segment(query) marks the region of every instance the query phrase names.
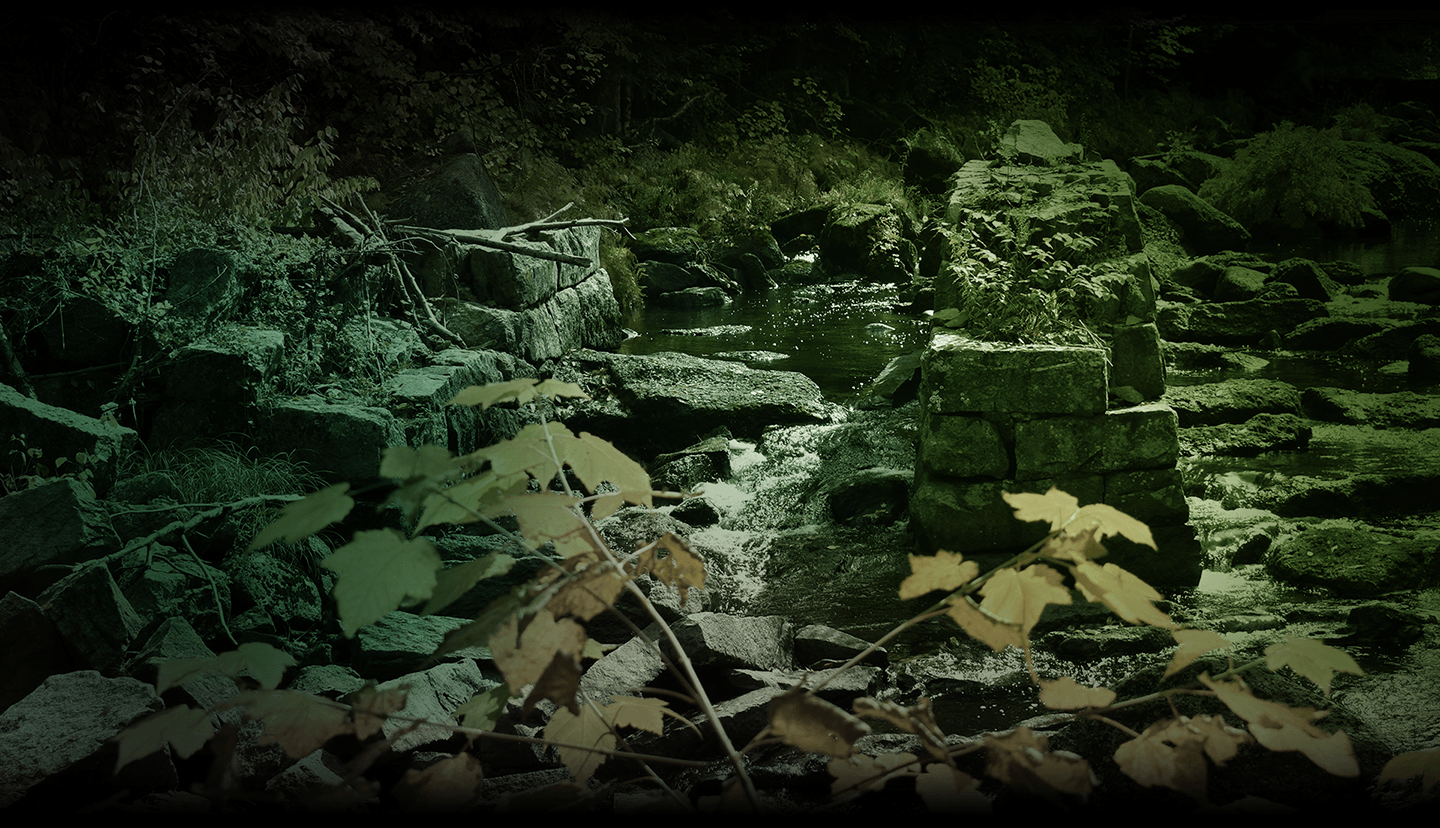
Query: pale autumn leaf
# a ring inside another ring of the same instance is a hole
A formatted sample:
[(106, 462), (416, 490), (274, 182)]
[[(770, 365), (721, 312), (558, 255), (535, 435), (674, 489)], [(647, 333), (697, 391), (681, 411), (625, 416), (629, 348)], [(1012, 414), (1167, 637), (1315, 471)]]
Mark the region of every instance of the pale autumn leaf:
[(556, 710), (544, 730), (545, 739), (559, 743), (557, 750), (562, 761), (571, 772), (576, 782), (582, 784), (586, 783), (598, 767), (606, 761), (608, 755), (583, 748), (597, 748), (601, 750), (613, 750), (616, 745), (616, 739), (609, 726), (588, 704), (576, 713), (562, 707)]
[(979, 791), (979, 781), (962, 771), (937, 762), (926, 767), (924, 772), (916, 778), (916, 791), (931, 813), (991, 813), (992, 807), (991, 800)]
[(393, 688), (380, 690), (371, 682), (347, 695), (344, 700), (354, 709), (355, 713), (353, 717), (356, 737), (363, 740), (381, 731), (388, 716), (399, 712), (405, 708), (408, 692), (406, 688)]
[(557, 591), (547, 606), (555, 615), (576, 617), (582, 621), (587, 621), (614, 605), (626, 582), (613, 565), (594, 563), (574, 573)]
[(474, 803), (478, 798), (484, 782), (484, 776), (479, 759), (467, 750), (439, 761), (422, 770), (409, 769), (394, 788), (394, 795), (406, 804), (406, 811), (416, 812), (454, 813)]
[(349, 488), (349, 483), (336, 483), (284, 507), (281, 516), (258, 534), (249, 545), (251, 552), (283, 538), (287, 543), (295, 543), (346, 517), (354, 506), (354, 500), (345, 494)]
[(504, 576), (510, 571), (516, 562), (509, 554), (494, 552), (485, 556), (439, 572), (436, 577), (436, 585), (431, 597), (422, 610), (421, 615), (433, 615), (468, 593), (476, 584), (485, 579)]
[(1106, 707), (1115, 700), (1116, 694), (1107, 688), (1101, 687), (1089, 687), (1078, 684), (1072, 677), (1065, 676), (1057, 680), (1041, 680), (1040, 702), (1049, 708), (1060, 710), (1076, 710), (1090, 708)]
[(1050, 524), (1051, 532), (1060, 528), (1079, 510), (1079, 501), (1075, 498), (1053, 486), (1044, 494), (1002, 492), (1002, 497), (1015, 511), (1015, 519), (1025, 522), (1043, 521)]
[(1325, 696), (1329, 696), (1334, 671), (1344, 672), (1359, 675), (1365, 674), (1353, 658), (1343, 651), (1314, 640), (1288, 636), (1285, 642), (1267, 647), (1265, 651), (1267, 667), (1275, 672), (1282, 666), (1288, 666), (1297, 673), (1311, 680), (1321, 688)]
[(575, 509), (581, 501), (577, 498), (557, 492), (544, 491), (521, 494), (501, 500), (486, 509), (485, 516), (493, 518), (509, 514), (514, 516), (519, 524), (521, 534), (531, 548), (538, 548), (548, 541), (553, 542), (557, 553), (563, 558), (596, 551), (589, 524)]
[(912, 572), (900, 585), (899, 596), (903, 601), (924, 595), (932, 591), (950, 592), (969, 582), (979, 575), (979, 566), (973, 561), (965, 561), (962, 553), (953, 553), (940, 549), (932, 556), (909, 555), (909, 561)]
[(915, 775), (917, 757), (908, 753), (896, 753), (877, 756), (859, 755), (832, 758), (827, 765), (827, 770), (834, 779), (831, 786), (832, 796), (851, 791), (878, 791), (892, 778)]
[(579, 654), (583, 649), (586, 636), (583, 627), (569, 619), (556, 620), (548, 610), (540, 609), (525, 627), (523, 631), (519, 631), (519, 619), (512, 617), (495, 632), (489, 643), (493, 658), (504, 675), (512, 693), (519, 693), (522, 688), (537, 681), (551, 663), (556, 652)]
[(703, 561), (684, 539), (668, 532), (660, 538), (655, 546), (638, 556), (633, 571), (635, 577), (648, 574), (677, 591), (682, 607), (688, 602), (688, 590), (692, 588), (703, 589), (706, 577)]
[(147, 717), (128, 726), (114, 737), (118, 750), (115, 773), (131, 762), (160, 750), (167, 744), (182, 758), (188, 758), (201, 748), (214, 734), (211, 713), (204, 709), (193, 709), (184, 704)]
[(1292, 708), (1279, 703), (1258, 699), (1246, 688), (1232, 681), (1213, 681), (1206, 672), (1198, 679), (1236, 714), (1248, 722), (1250, 732), (1257, 742), (1273, 751), (1299, 751), (1327, 772), (1339, 776), (1350, 777), (1359, 776), (1359, 768), (1347, 735), (1342, 730), (1330, 735), (1311, 722), (1323, 715), (1310, 708)]
[(1172, 628), (1176, 625), (1166, 614), (1154, 606), (1152, 602), (1161, 599), (1161, 595), (1152, 587), (1136, 576), (1114, 564), (1099, 565), (1092, 561), (1085, 561), (1076, 564), (1073, 571), (1076, 584), (1088, 601), (1103, 603), (1120, 617), (1130, 623)]
[(217, 709), (243, 707), (246, 719), (263, 719), (265, 731), (258, 741), (261, 745), (278, 743), (291, 759), (300, 759), (320, 748), (333, 737), (354, 732), (354, 725), (349, 721), (350, 711), (329, 701), (307, 693), (287, 690), (245, 692), (226, 700)]
[(855, 716), (799, 687), (795, 687), (772, 700), (769, 705), (769, 723), (772, 732), (790, 745), (801, 749), (843, 758), (851, 755), (855, 740), (869, 733), (870, 726)]
[(1440, 748), (1429, 748), (1400, 754), (1390, 759), (1383, 768), (1378, 777), (1379, 782), (1395, 779), (1405, 779), (1417, 775), (1422, 777), (1422, 790), (1426, 791), (1440, 781)]
[(199, 674), (215, 671), (231, 676), (246, 674), (257, 680), (264, 689), (272, 689), (278, 685), (286, 668), (295, 666), (297, 662), (292, 655), (263, 642), (250, 642), (240, 645), (237, 649), (208, 658), (175, 659), (160, 663), (157, 673), (156, 692), (161, 693)]
[(1062, 586), (1063, 576), (1052, 567), (1041, 565), (1034, 565), (1017, 572), (1014, 568), (1000, 570), (978, 590), (984, 598), (978, 608), (1004, 623), (1019, 625), (1022, 635), (1027, 635), (1040, 618), (1047, 603), (1067, 605), (1071, 602), (1069, 590)]
[(542, 700), (548, 700), (559, 707), (568, 709), (573, 713), (578, 712), (579, 706), (577, 695), (581, 673), (579, 653), (557, 650), (552, 656), (550, 663), (535, 681), (522, 706), (522, 718), (528, 718), (535, 705)]
[(608, 516), (626, 502), (648, 506), (653, 505), (651, 481), (648, 474), (640, 465), (620, 451), (610, 442), (587, 432), (583, 432), (577, 437), (556, 436), (553, 440), (558, 458), (572, 469), (588, 491), (594, 493), (601, 482), (607, 481), (619, 491), (599, 496), (592, 506), (592, 515), (598, 520)]
[(1179, 646), (1162, 676), (1162, 680), (1182, 670), (1201, 655), (1212, 650), (1230, 647), (1230, 642), (1222, 636), (1212, 631), (1188, 629), (1185, 630), (1173, 630), (1172, 634)]
[(1153, 724), (1138, 737), (1121, 744), (1113, 756), (1121, 771), (1141, 785), (1149, 787), (1166, 787), (1187, 795), (1196, 802), (1205, 803), (1208, 769), (1202, 747), (1203, 738), (1189, 734), (1183, 728), (1177, 731), (1172, 727), (1176, 720), (1168, 719)]
[(522, 404), (535, 398), (537, 380), (532, 378), (518, 378), (504, 382), (488, 384), (484, 386), (468, 386), (451, 399), (447, 404), (471, 407), (481, 405), (482, 411), (500, 402), (515, 401)]
[(949, 598), (947, 613), (967, 634), (998, 652), (1010, 645), (1024, 650), (1028, 645), (1027, 639), (1018, 624), (1005, 623), (986, 614), (966, 596), (956, 595)]
[(914, 706), (904, 706), (892, 701), (882, 701), (867, 697), (855, 699), (851, 707), (858, 716), (884, 719), (902, 731), (917, 735), (923, 745), (934, 758), (942, 759), (946, 756), (947, 746), (944, 734), (936, 722), (930, 697), (922, 696)]
[(357, 531), (352, 540), (321, 561), (321, 566), (338, 573), (334, 593), (345, 636), (352, 638), (359, 628), (375, 622), (408, 601), (429, 599), (436, 584), (436, 572), (443, 564), (431, 541), (425, 538), (408, 539), (394, 530)]
[(1076, 535), (1093, 528), (1096, 532), (1098, 540), (1103, 540), (1105, 536), (1119, 534), (1136, 543), (1157, 548), (1149, 527), (1144, 523), (1107, 504), (1097, 503), (1084, 506), (1077, 510), (1064, 527), (1067, 534)]
[(600, 707), (603, 717), (617, 727), (630, 727), (657, 734), (663, 733), (663, 716), (669, 705), (663, 699), (625, 696), (613, 696), (610, 703)]
[(512, 438), (478, 450), (466, 456), (465, 461), (478, 464), (487, 461), (491, 464), (491, 470), (498, 476), (504, 478), (523, 472), (541, 481), (548, 482), (559, 472), (562, 461), (558, 461), (550, 443), (557, 438), (573, 438), (573, 434), (561, 423), (552, 421), (543, 425), (535, 423), (527, 424)]
[(1049, 751), (1048, 739), (1023, 726), (1007, 734), (987, 734), (984, 740), (986, 748), (986, 775), (1011, 785), (1020, 790), (1048, 797), (1058, 793), (1065, 793), (1087, 798), (1095, 782), (1095, 777), (1084, 759), (1068, 751)]

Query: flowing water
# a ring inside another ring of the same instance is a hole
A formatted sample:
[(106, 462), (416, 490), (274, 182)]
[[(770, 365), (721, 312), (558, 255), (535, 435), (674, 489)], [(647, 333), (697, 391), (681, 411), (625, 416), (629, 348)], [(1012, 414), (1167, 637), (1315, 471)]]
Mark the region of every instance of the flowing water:
[[(636, 354), (676, 351), (702, 357), (736, 359), (753, 367), (797, 371), (812, 378), (830, 401), (845, 404), (895, 356), (922, 348), (928, 327), (901, 307), (894, 286), (852, 283), (784, 286), (764, 293), (745, 294), (723, 308), (691, 310), (653, 308), (634, 325), (639, 332), (621, 350)], [(766, 457), (753, 442), (732, 441), (733, 477), (705, 488), (727, 518), (719, 526), (698, 530), (692, 541), (713, 555), (733, 596), (728, 611), (742, 611), (765, 587), (768, 539), (787, 527), (784, 513), (805, 493), (798, 480), (817, 465), (813, 438), (828, 426), (784, 429), (776, 457)], [(1004, 728), (1039, 712), (1021, 656), (1012, 650), (996, 654), (975, 646), (943, 618), (924, 631), (934, 640), (957, 639), (917, 662), (915, 670), (944, 675), (957, 691), (939, 695), (935, 704), (957, 733)], [(1272, 583), (1257, 566), (1205, 572), (1199, 587), (1171, 597), (1171, 610), (1179, 620), (1231, 619), (1236, 650), (1253, 655), (1285, 633), (1330, 638), (1340, 633), (1324, 624), (1307, 622), (1328, 601)], [(1267, 476), (1301, 474), (1323, 478), (1410, 467), (1416, 434), (1397, 432), (1387, 441), (1351, 426), (1319, 425), (1308, 451), (1272, 452), (1252, 458), (1208, 458), (1181, 462), (1186, 477), (1228, 475), (1262, 486)], [(1400, 664), (1362, 649), (1355, 655), (1378, 676), (1336, 678), (1336, 696), (1367, 712), (1366, 717), (1398, 751), (1440, 734), (1440, 686), (1427, 663)], [(1216, 382), (1235, 377), (1277, 379), (1299, 387), (1334, 386), (1379, 393), (1411, 389), (1401, 366), (1338, 357), (1283, 351), (1252, 354), (1267, 362), (1259, 368), (1172, 372), (1168, 382), (1177, 385)], [(1440, 266), (1440, 233), (1434, 226), (1398, 225), (1389, 243), (1330, 242), (1255, 247), (1251, 251), (1272, 262), (1298, 256), (1321, 262), (1349, 261), (1373, 277), (1411, 265)], [(1154, 651), (1076, 665), (1037, 650), (1037, 665), (1043, 675), (1071, 674), (1083, 683), (1105, 684), (1157, 660)], [(870, 601), (894, 603), (897, 624), (912, 608), (887, 594), (872, 596)], [(1211, 546), (1236, 540), (1197, 525), (1202, 542)], [(795, 608), (796, 613), (815, 612), (815, 607)], [(1284, 614), (1283, 630), (1273, 625)]]

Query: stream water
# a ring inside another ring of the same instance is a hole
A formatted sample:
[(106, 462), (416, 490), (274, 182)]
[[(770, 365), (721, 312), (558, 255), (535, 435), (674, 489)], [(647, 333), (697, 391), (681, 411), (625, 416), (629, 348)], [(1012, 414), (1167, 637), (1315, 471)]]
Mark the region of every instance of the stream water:
[[(845, 404), (895, 356), (922, 348), (928, 326), (902, 309), (894, 286), (852, 283), (783, 286), (764, 293), (743, 295), (726, 307), (695, 310), (653, 308), (634, 324), (639, 332), (621, 350), (635, 354), (675, 351), (703, 357), (736, 359), (754, 367), (798, 371), (812, 378), (830, 401)], [(706, 487), (722, 512), (732, 515), (718, 526), (698, 531), (698, 546), (722, 552), (728, 584), (737, 592), (729, 610), (740, 611), (764, 588), (767, 538), (778, 530), (775, 516), (753, 508), (756, 501), (778, 498), (783, 511), (787, 479), (817, 465), (803, 448), (814, 440), (786, 434), (776, 442), (786, 447), (782, 461), (769, 460), (751, 443), (732, 442), (735, 473), (730, 481)], [(1235, 652), (1253, 656), (1283, 634), (1335, 638), (1344, 626), (1303, 620), (1343, 613), (1343, 604), (1276, 585), (1256, 566), (1226, 571), (1206, 571), (1198, 588), (1170, 597), (1177, 619), (1242, 618), (1234, 632)], [(1434, 676), (1440, 658), (1423, 654), (1409, 663), (1361, 648), (1354, 655), (1377, 676), (1336, 678), (1336, 696), (1366, 711), (1366, 719), (1397, 752), (1440, 737), (1440, 683)], [(1040, 714), (1020, 655), (1012, 650), (997, 654), (964, 641), (926, 656), (959, 690), (936, 700), (937, 709), (968, 733), (1009, 727), (1027, 716)], [(1259, 457), (1186, 460), (1181, 465), (1185, 475), (1232, 475), (1246, 479), (1274, 475), (1344, 476), (1358, 472), (1405, 468), (1414, 461), (1413, 444), (1400, 432), (1389, 442), (1361, 439), (1343, 427), (1319, 426), (1307, 451), (1271, 452)], [(1299, 387), (1338, 386), (1366, 392), (1393, 392), (1407, 389), (1403, 367), (1329, 356), (1285, 351), (1252, 355), (1268, 362), (1259, 368), (1172, 372), (1168, 382), (1179, 385), (1222, 381), (1231, 377), (1278, 379)], [(1440, 266), (1440, 232), (1433, 226), (1400, 225), (1390, 241), (1379, 243), (1340, 242), (1258, 246), (1251, 251), (1272, 262), (1298, 256), (1321, 262), (1353, 261), (1368, 275), (1387, 274), (1409, 265)], [(1037, 651), (1040, 672), (1103, 685), (1157, 659), (1155, 652), (1107, 657), (1085, 665), (1056, 663), (1057, 657)], [(868, 599), (893, 608), (897, 624), (908, 609), (889, 592)], [(792, 613), (825, 624), (815, 605), (795, 606)], [(834, 618), (857, 617), (862, 608), (850, 604), (830, 610)], [(1203, 543), (1232, 542), (1197, 525)], [(845, 604), (865, 597), (834, 592), (829, 600)], [(932, 638), (960, 633), (944, 624), (929, 631)]]

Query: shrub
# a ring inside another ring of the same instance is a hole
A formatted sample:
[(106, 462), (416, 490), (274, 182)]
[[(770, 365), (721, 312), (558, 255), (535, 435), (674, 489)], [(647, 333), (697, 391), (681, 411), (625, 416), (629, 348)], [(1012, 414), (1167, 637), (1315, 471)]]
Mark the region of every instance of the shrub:
[(1236, 156), (1233, 163), (1220, 174), (1204, 183), (1198, 195), (1246, 225), (1272, 225), (1300, 229), (1315, 219), (1348, 227), (1361, 226), (1363, 213), (1376, 207), (1370, 191), (1341, 162), (1342, 147), (1339, 129), (1318, 130), (1285, 122), (1270, 132), (1257, 135)]

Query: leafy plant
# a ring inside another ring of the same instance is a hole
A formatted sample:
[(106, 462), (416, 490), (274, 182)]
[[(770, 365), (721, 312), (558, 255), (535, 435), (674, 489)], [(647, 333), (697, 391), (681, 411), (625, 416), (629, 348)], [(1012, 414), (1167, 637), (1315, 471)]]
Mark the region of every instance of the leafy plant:
[[(5, 469), (0, 472), (0, 487), (7, 494), (35, 487), (60, 479), (73, 479), (90, 488), (89, 479), (93, 476), (92, 459), (85, 451), (78, 452), (71, 458), (63, 456), (56, 457), (49, 465), (45, 461), (43, 448), (36, 446), (29, 446), (24, 432), (12, 435)], [(61, 472), (68, 464), (69, 468)]]
[[(555, 746), (577, 784), (585, 784), (601, 764), (618, 758), (645, 766), (664, 759), (624, 752), (627, 731), (661, 732), (665, 717), (676, 715), (665, 700), (650, 695), (588, 699), (579, 691), (580, 659), (598, 656), (581, 626), (628, 592), (639, 601), (673, 655), (631, 625), (678, 677), (685, 694), (702, 712), (734, 772), (720, 799), (721, 806), (752, 810), (760, 805), (745, 753), (773, 740), (828, 756), (837, 801), (884, 788), (891, 779), (913, 778), (917, 795), (933, 810), (989, 808), (978, 781), (958, 767), (958, 758), (984, 749), (986, 776), (1038, 797), (1086, 799), (1093, 783), (1088, 759), (1049, 747), (1047, 739), (1023, 726), (959, 745), (948, 742), (926, 697), (911, 705), (858, 697), (848, 712), (816, 695), (833, 678), (792, 688), (771, 701), (768, 727), (747, 746), (733, 745), (675, 634), (635, 583), (647, 574), (685, 594), (705, 585), (705, 563), (683, 540), (670, 533), (626, 555), (610, 548), (591, 523), (627, 504), (650, 506), (656, 496), (644, 471), (605, 440), (542, 419), (506, 441), (459, 458), (438, 447), (393, 447), (384, 454), (381, 473), (398, 484), (391, 499), (411, 520), (410, 534), (389, 530), (362, 531), (321, 564), (337, 573), (335, 597), (346, 636), (405, 605), (436, 613), (480, 581), (508, 572), (517, 555), (539, 555), (548, 568), (445, 638), (436, 655), (476, 645), (488, 646), (506, 681), (458, 707), (456, 733), (487, 739), (506, 701), (531, 687), (521, 706), (527, 713), (544, 699), (557, 706), (537, 743)], [(1105, 538), (1116, 535), (1155, 548), (1147, 526), (1106, 504), (1085, 505), (1053, 487), (1045, 494), (1004, 494), (1018, 520), (1048, 524), (1049, 532), (1032, 546), (986, 572), (960, 554), (913, 555), (898, 597), (944, 596), (843, 665), (837, 676), (910, 627), (943, 615), (993, 650), (1020, 649), (1042, 704), (1069, 717), (1112, 725), (1130, 736), (1112, 756), (1123, 772), (1142, 785), (1172, 788), (1203, 804), (1209, 764), (1222, 766), (1250, 742), (1275, 751), (1298, 751), (1331, 774), (1354, 777), (1360, 772), (1346, 735), (1315, 726), (1322, 713), (1256, 698), (1241, 677), (1250, 670), (1290, 668), (1329, 693), (1334, 672), (1361, 673), (1351, 657), (1318, 641), (1294, 638), (1267, 648), (1262, 658), (1123, 702), (1109, 689), (1041, 675), (1031, 655), (1030, 634), (1048, 604), (1071, 604), (1070, 581), (1086, 601), (1103, 604), (1122, 621), (1170, 630), (1177, 644), (1165, 678), (1230, 642), (1213, 632), (1183, 628), (1155, 604), (1161, 594), (1113, 562), (1102, 564)], [(388, 719), (420, 725), (404, 715), (405, 691), (366, 688), (339, 702), (277, 687), (293, 658), (265, 644), (249, 644), (214, 658), (162, 664), (156, 683), (161, 692), (203, 671), (250, 677), (245, 690), (205, 710), (177, 706), (133, 724), (118, 736), (117, 769), (167, 744), (183, 758), (194, 754), (214, 735), (211, 713), (237, 709), (267, 725), (262, 743), (278, 743), (297, 760), (339, 734), (371, 739)], [(496, 521), (505, 515), (518, 521), (511, 548), (447, 569), (420, 530), (433, 525), (481, 521), (504, 533)], [(355, 504), (343, 482), (299, 500), (251, 543), (254, 549), (280, 539), (295, 542), (345, 517)], [(423, 773), (411, 770), (399, 784), (396, 795), (434, 807), (448, 802), (439, 789), (474, 790), (481, 782), (480, 764), (466, 751)], [(1139, 732), (1112, 719), (1112, 712), (1181, 693), (1213, 697), (1243, 728), (1219, 715), (1171, 716)], [(584, 395), (576, 385), (524, 379), (463, 390), (452, 402), (466, 407)], [(858, 755), (855, 742), (872, 729), (865, 719), (878, 719), (918, 738), (922, 754)], [(1424, 774), (1427, 787), (1440, 775), (1440, 752), (1421, 750), (1394, 758), (1380, 778)], [(350, 767), (350, 779), (362, 774), (380, 753), (369, 749)], [(543, 789), (544, 796), (571, 797), (576, 786), (568, 783)], [(689, 798), (662, 785), (687, 810)], [(438, 773), (449, 785), (427, 785)]]
[(1376, 207), (1371, 192), (1342, 164), (1340, 128), (1320, 130), (1284, 122), (1271, 131), (1256, 136), (1237, 153), (1233, 163), (1202, 185), (1198, 195), (1244, 224), (1274, 224), (1299, 230), (1315, 219), (1349, 227), (1359, 227), (1363, 221), (1363, 213)]

